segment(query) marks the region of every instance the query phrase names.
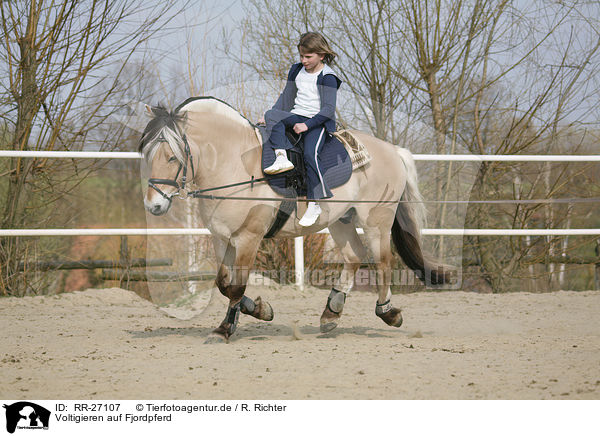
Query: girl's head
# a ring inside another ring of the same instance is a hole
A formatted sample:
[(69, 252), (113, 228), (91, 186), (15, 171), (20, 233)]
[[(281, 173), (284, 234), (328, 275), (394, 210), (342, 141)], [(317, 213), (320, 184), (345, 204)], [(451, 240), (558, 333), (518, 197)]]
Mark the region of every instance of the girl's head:
[(323, 56), (323, 62), (328, 64), (332, 63), (336, 56), (336, 54), (330, 47), (326, 40), (321, 34), (314, 32), (308, 32), (301, 35), (300, 40), (297, 46), (300, 54), (315, 53)]

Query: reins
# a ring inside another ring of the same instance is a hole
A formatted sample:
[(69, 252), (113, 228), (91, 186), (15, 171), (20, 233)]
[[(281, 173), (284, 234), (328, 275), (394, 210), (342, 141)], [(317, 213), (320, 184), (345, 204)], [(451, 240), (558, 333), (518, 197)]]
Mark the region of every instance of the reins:
[[(235, 200), (258, 201), (271, 201), (275, 202), (284, 200), (303, 201), (308, 201), (320, 203), (374, 204), (397, 204), (412, 203), (435, 204), (517, 204), (558, 204), (581, 203), (600, 203), (600, 197), (584, 198), (568, 198), (546, 199), (518, 200), (507, 199), (505, 200), (400, 200), (353, 200), (331, 199), (308, 199), (304, 197), (252, 197), (230, 196), (222, 196), (206, 194), (197, 194), (190, 192), (188, 197), (215, 200)], [(215, 190), (220, 188), (211, 188)]]
[[(250, 184), (252, 190), (254, 183), (263, 182), (267, 181), (269, 179), (266, 177), (256, 179), (253, 175), (251, 180), (210, 188), (200, 190), (190, 191), (186, 193), (188, 197), (198, 198), (202, 198), (215, 199), (215, 196), (209, 195), (203, 195), (203, 193), (212, 191), (234, 187), (246, 185)], [(251, 197), (247, 197), (247, 199), (252, 199)]]
[[(191, 164), (192, 180), (195, 176), (195, 171), (191, 157), (191, 150), (186, 135), (181, 135), (185, 145), (184, 150), (185, 154), (184, 163), (180, 162), (179, 167), (174, 179), (148, 178), (148, 186), (156, 191), (164, 198), (171, 202), (173, 197), (178, 196), (185, 199), (186, 197), (213, 200), (271, 201), (276, 202), (284, 200), (291, 201), (314, 201), (320, 203), (342, 203), (365, 204), (398, 204), (402, 203), (451, 204), (542, 204), (585, 203), (593, 203), (600, 202), (600, 197), (578, 198), (537, 199), (521, 200), (510, 199), (502, 200), (383, 200), (351, 200), (329, 199), (308, 200), (303, 197), (248, 197), (205, 194), (209, 192), (240, 186), (249, 185), (253, 188), (255, 183), (260, 183), (268, 181), (269, 177), (254, 178), (254, 176), (249, 180), (241, 182), (198, 190), (186, 191), (188, 160)], [(168, 195), (155, 185), (158, 184), (175, 187), (177, 191)], [(181, 185), (177, 180), (183, 170)], [(167, 141), (163, 137), (161, 141)], [(182, 196), (180, 191), (185, 192)]]
[(254, 183), (263, 182), (267, 181), (269, 177), (264, 177), (257, 179), (253, 175), (251, 180), (222, 186), (187, 192), (187, 197), (214, 200), (235, 200), (258, 201), (271, 201), (275, 202), (284, 200), (303, 201), (312, 201), (322, 203), (343, 203), (366, 204), (389, 204), (412, 203), (439, 204), (545, 204), (584, 203), (591, 203), (600, 202), (600, 197), (580, 198), (531, 199), (527, 200), (504, 199), (498, 200), (395, 200), (353, 200), (331, 199), (313, 199), (309, 200), (304, 197), (254, 197), (232, 196), (205, 194), (207, 192), (250, 184), (252, 188)]

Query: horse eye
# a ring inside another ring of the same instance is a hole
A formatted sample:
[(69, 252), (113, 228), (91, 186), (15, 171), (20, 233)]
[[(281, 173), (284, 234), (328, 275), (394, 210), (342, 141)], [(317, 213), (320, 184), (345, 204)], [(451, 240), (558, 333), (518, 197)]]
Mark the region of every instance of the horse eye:
[(173, 156), (171, 157), (170, 157), (168, 161), (169, 163), (174, 162), (178, 159), (174, 156)]

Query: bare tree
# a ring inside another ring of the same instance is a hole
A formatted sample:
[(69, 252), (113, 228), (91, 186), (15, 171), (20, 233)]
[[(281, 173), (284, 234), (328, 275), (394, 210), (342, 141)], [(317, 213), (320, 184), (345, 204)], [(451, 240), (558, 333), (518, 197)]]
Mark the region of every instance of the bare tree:
[[(505, 47), (512, 56), (501, 71), (505, 84), (512, 83), (516, 90), (505, 89), (490, 96), (491, 88), (481, 87), (475, 94), (475, 105), (472, 112), (471, 138), (465, 141), (475, 153), (520, 154), (548, 154), (577, 153), (584, 145), (590, 129), (598, 129), (597, 123), (590, 114), (598, 99), (598, 88), (589, 84), (598, 83), (598, 71), (592, 66), (598, 62), (600, 37), (596, 25), (588, 17), (598, 16), (597, 6), (583, 2), (569, 2), (557, 4), (535, 3), (532, 9), (511, 9), (509, 22), (499, 22), (504, 38), (489, 45), (484, 58), (482, 80), (488, 83), (501, 83), (497, 74), (489, 74), (488, 65), (495, 60), (491, 53)], [(563, 164), (514, 164), (484, 163), (479, 169), (471, 198), (478, 200), (516, 195), (521, 199), (589, 196), (589, 190), (576, 184), (586, 167)], [(561, 238), (536, 238), (532, 244), (518, 238), (495, 239), (479, 237), (469, 238), (468, 242), (493, 288), (499, 290), (517, 286), (532, 262), (540, 262), (539, 253), (543, 253), (545, 284), (541, 289), (553, 289), (554, 265), (559, 250), (567, 256), (568, 242)], [(536, 226), (554, 228), (574, 223), (575, 206), (551, 204), (526, 204), (510, 207), (506, 206), (472, 205), (467, 221), (468, 227), (499, 225), (526, 228)], [(517, 174), (522, 179), (521, 190), (512, 194), (508, 189)], [(581, 204), (576, 207), (583, 211)]]
[[(379, 137), (401, 143), (393, 129), (398, 123), (398, 113), (403, 113), (412, 126), (420, 122), (432, 127), (432, 147), (412, 150), (442, 153), (455, 153), (466, 150), (476, 154), (573, 153), (597, 135), (600, 86), (598, 70), (600, 35), (598, 3), (578, 0), (555, 2), (536, 1), (515, 3), (505, 0), (443, 1), (435, 0), (350, 1), (343, 0), (279, 2), (267, 0), (253, 0), (247, 8), (244, 43), (248, 69), (262, 79), (284, 79), (287, 67), (295, 58), (297, 36), (308, 29), (323, 32), (340, 55), (338, 66), (371, 132)], [(522, 200), (590, 193), (588, 189), (573, 189), (572, 183), (587, 174), (585, 168), (553, 164), (540, 168), (539, 164), (514, 165), (484, 162), (474, 170), (471, 198), (477, 200), (516, 198)], [(495, 290), (510, 289), (511, 277), (519, 277), (544, 251), (547, 265), (546, 277), (551, 277), (554, 271), (550, 258), (569, 247), (564, 240), (533, 238), (528, 245), (518, 238), (480, 238), (466, 238), (468, 256), (480, 265), (481, 272)], [(532, 227), (536, 225), (552, 227), (579, 222), (578, 204), (563, 210), (560, 205), (474, 205), (469, 206), (465, 227)], [(422, 171), (426, 197), (438, 200), (448, 200), (450, 189), (459, 182), (454, 176), (465, 166), (441, 164)], [(433, 225), (446, 226), (450, 215), (457, 211), (444, 204), (433, 210)], [(444, 252), (444, 239), (439, 238), (437, 247)], [(544, 218), (538, 223), (540, 210)]]
[[(56, 1), (33, 0), (26, 2), (0, 1), (1, 26), (0, 65), (1, 86), (0, 93), (0, 117), (4, 120), (8, 136), (3, 146), (12, 150), (80, 150), (91, 138), (90, 133), (116, 109), (113, 98), (131, 84), (121, 81), (123, 69), (145, 42), (176, 14), (175, 2), (170, 0), (150, 5), (142, 1), (90, 1), (68, 0)], [(3, 168), (8, 183), (0, 192), (2, 209), (0, 219), (3, 228), (17, 228), (51, 222), (61, 218), (56, 209), (43, 215), (38, 205), (47, 209), (68, 190), (78, 183), (91, 167), (83, 167), (74, 161), (69, 164), (43, 159), (13, 158)], [(0, 285), (5, 294), (22, 294), (28, 287), (26, 275), (20, 274), (17, 266), (30, 245), (16, 237), (0, 239)], [(113, 148), (118, 144), (121, 131), (114, 131), (112, 136), (95, 146), (99, 149)]]

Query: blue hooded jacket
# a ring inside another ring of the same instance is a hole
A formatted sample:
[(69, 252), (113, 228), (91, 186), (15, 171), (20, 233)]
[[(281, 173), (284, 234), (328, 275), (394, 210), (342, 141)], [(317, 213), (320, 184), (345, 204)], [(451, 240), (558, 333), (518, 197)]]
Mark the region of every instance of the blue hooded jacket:
[[(306, 121), (305, 123), (309, 129), (323, 124), (328, 133), (336, 131), (335, 114), (337, 91), (342, 82), (333, 71), (326, 63), (317, 78), (317, 86), (319, 94), (321, 107), (319, 112), (314, 116)], [(277, 109), (290, 112), (293, 108), (297, 92), (295, 80), (303, 66), (301, 62), (292, 65), (288, 74), (286, 86), (273, 107), (273, 109)]]

